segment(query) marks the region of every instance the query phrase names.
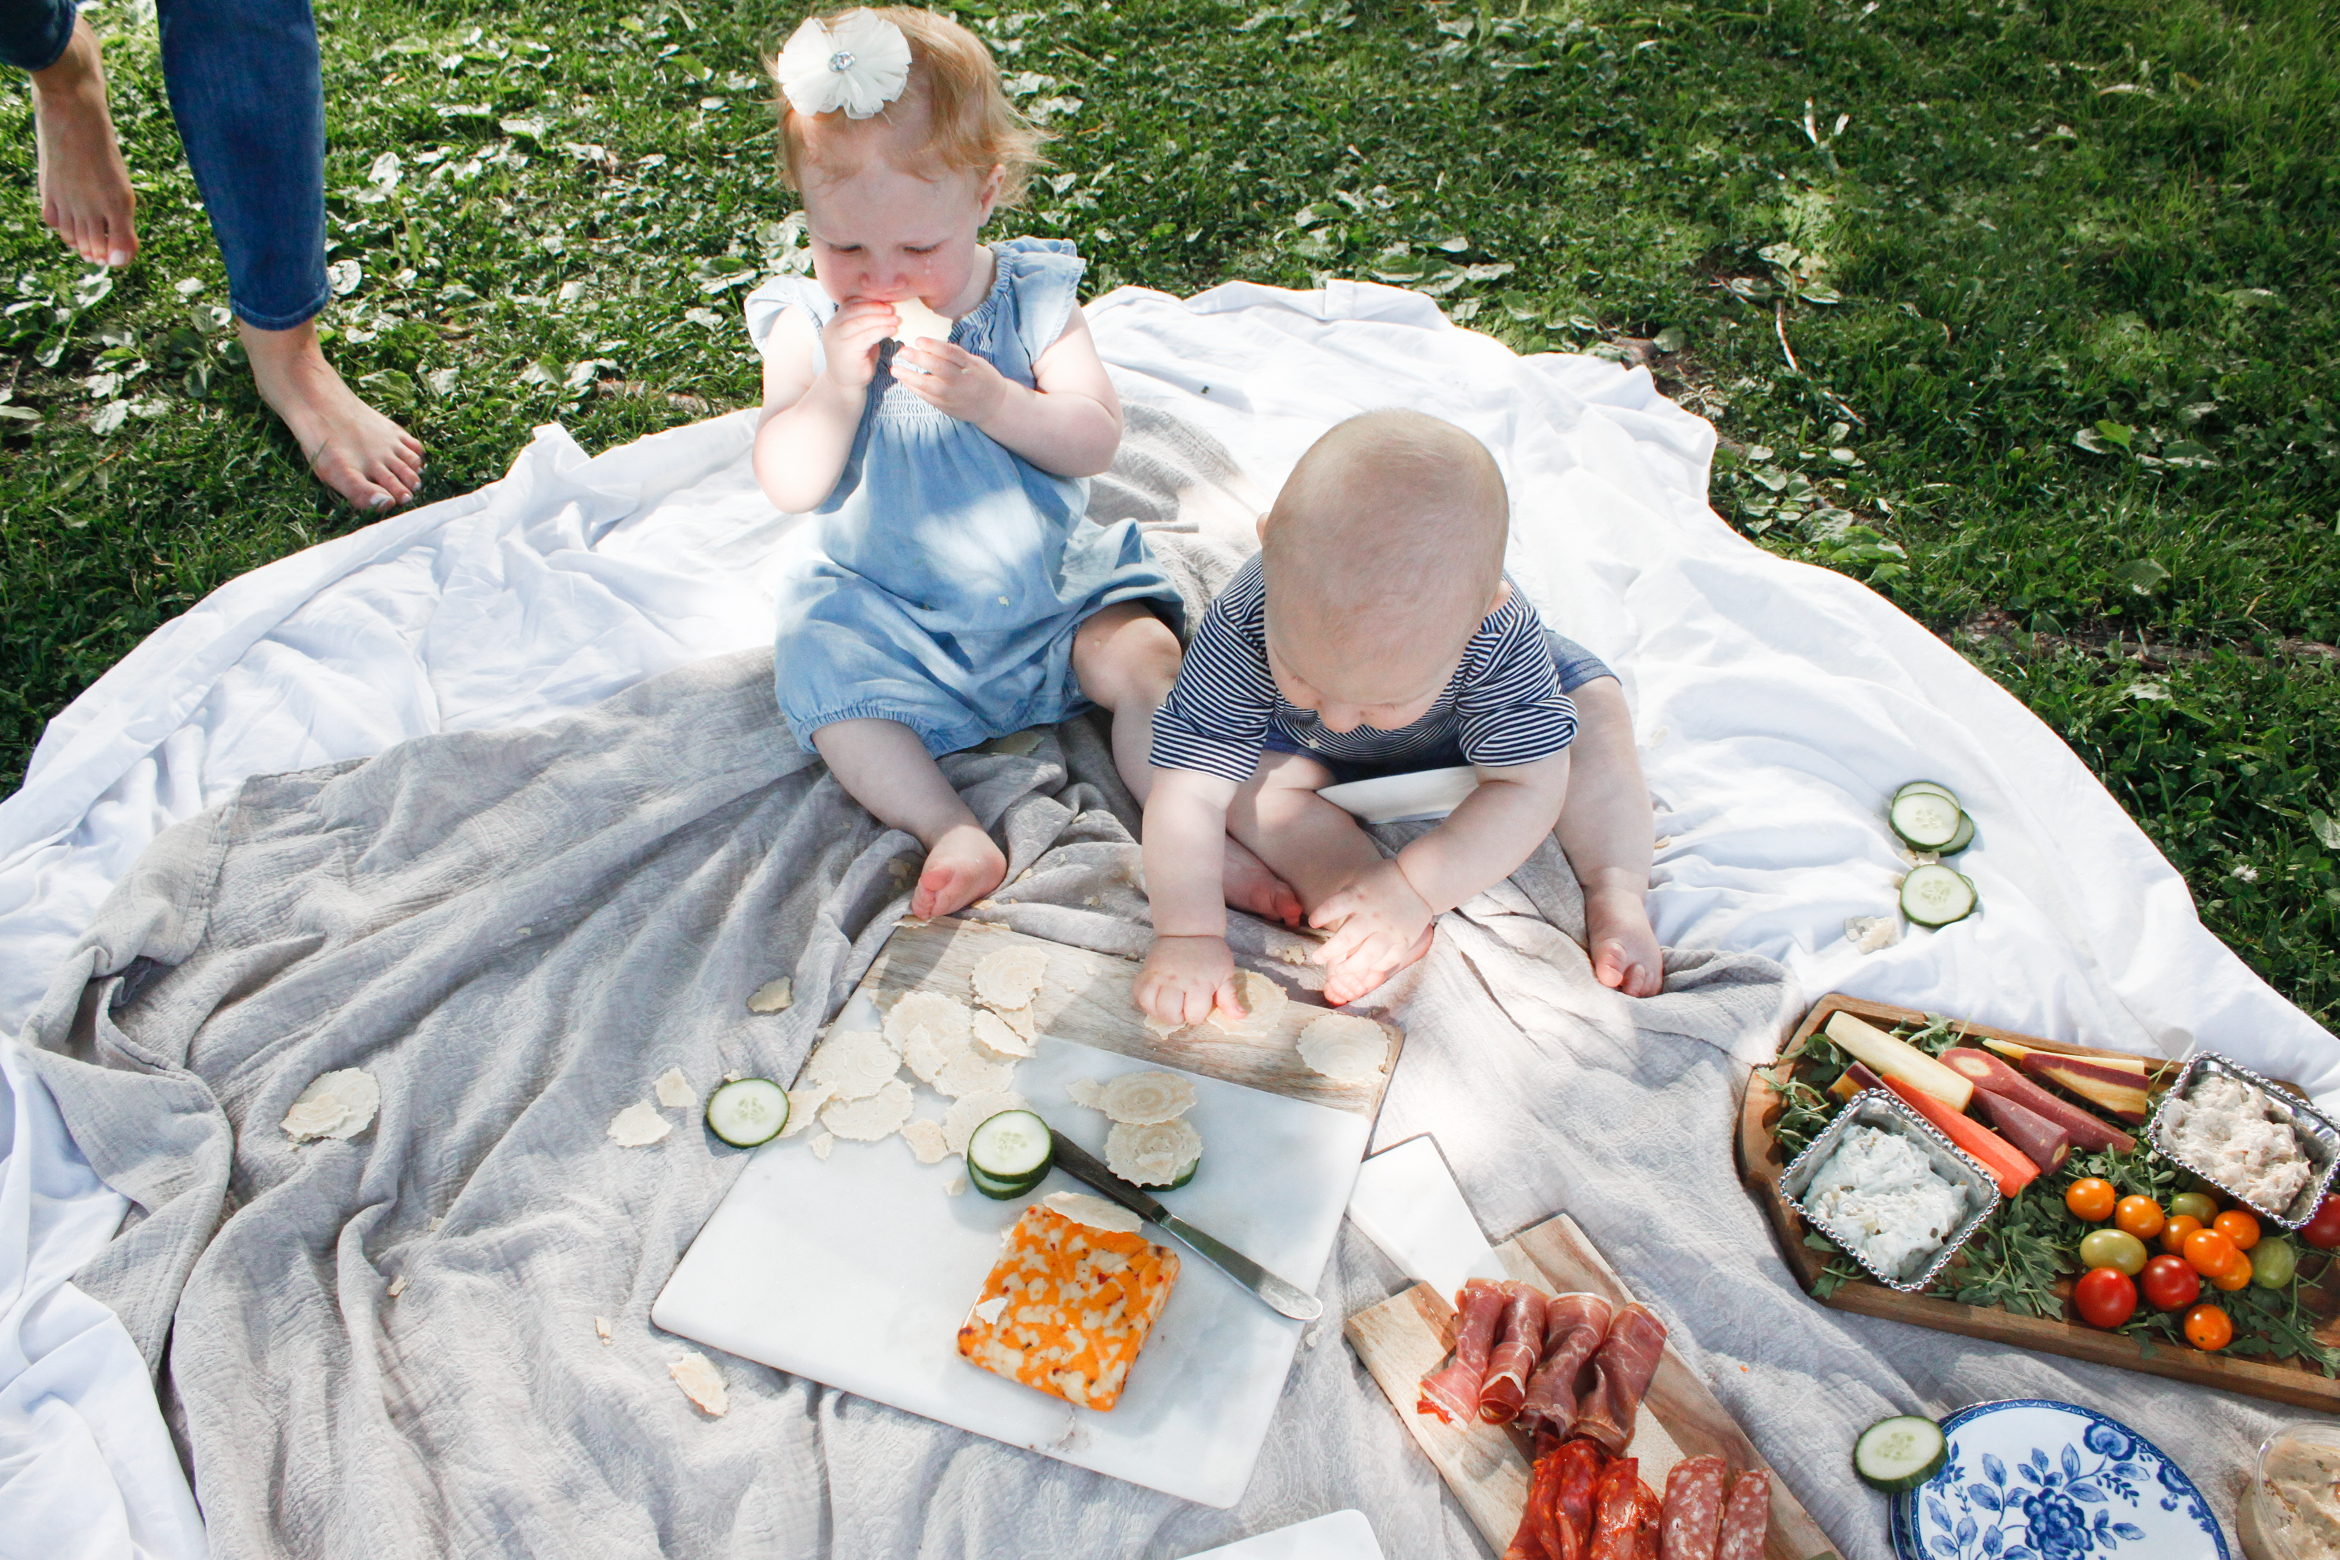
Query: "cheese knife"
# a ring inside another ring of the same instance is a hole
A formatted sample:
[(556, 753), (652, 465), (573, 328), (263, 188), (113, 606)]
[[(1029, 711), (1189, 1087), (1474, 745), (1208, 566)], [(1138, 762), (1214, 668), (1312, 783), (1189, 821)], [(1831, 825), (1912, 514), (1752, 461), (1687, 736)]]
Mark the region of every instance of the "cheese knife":
[(1229, 1275), (1274, 1310), (1298, 1321), (1314, 1321), (1322, 1315), (1322, 1304), (1316, 1297), (1270, 1272), (1252, 1260), (1177, 1217), (1149, 1194), (1115, 1174), (1102, 1162), (1058, 1130), (1051, 1128), (1054, 1165), (1109, 1199), (1150, 1222)]

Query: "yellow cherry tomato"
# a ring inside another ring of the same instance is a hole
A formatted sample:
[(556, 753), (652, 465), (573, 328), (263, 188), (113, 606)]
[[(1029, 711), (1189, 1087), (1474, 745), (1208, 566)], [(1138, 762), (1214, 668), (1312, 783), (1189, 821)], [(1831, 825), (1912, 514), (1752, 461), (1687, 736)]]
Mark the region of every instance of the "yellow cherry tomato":
[(2234, 1331), (2232, 1322), (2221, 1308), (2204, 1302), (2195, 1306), (2186, 1314), (2183, 1327), (2188, 1340), (2196, 1347), (2205, 1351), (2215, 1351), (2223, 1348), (2231, 1341)]
[(2195, 1229), (2186, 1236), (2181, 1254), (2196, 1271), (2205, 1277), (2214, 1278), (2226, 1272), (2240, 1254), (2231, 1239), (2215, 1229)]
[(2239, 1250), (2247, 1251), (2253, 1248), (2261, 1238), (2261, 1230), (2257, 1219), (2247, 1211), (2237, 1209), (2219, 1213), (2210, 1226), (2228, 1237)]
[(2255, 1271), (2249, 1254), (2237, 1251), (2228, 1268), (2212, 1277), (2212, 1281), (2219, 1290), (2232, 1292), (2241, 1290), (2251, 1283)]
[(2202, 1228), (2200, 1222), (2189, 1215), (2178, 1215), (2168, 1219), (2161, 1229), (2159, 1242), (2164, 1250), (2174, 1255), (2182, 1255), (2185, 1239)]
[(2165, 1229), (2165, 1217), (2161, 1206), (2152, 1198), (2138, 1194), (2119, 1199), (2113, 1215), (2117, 1227), (2142, 1239), (2150, 1239)]
[(2117, 1190), (2110, 1181), (2095, 1176), (2075, 1181), (2065, 1194), (2066, 1207), (2074, 1217), (2085, 1222), (2101, 1222), (2113, 1214), (2117, 1200)]

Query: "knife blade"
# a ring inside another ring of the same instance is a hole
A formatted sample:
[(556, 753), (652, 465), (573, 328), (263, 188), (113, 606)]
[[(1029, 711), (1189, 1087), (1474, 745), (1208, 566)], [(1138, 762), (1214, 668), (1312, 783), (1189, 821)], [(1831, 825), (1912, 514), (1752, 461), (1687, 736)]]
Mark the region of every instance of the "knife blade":
[(1105, 1164), (1052, 1126), (1051, 1131), (1055, 1165), (1123, 1207), (1154, 1224), (1223, 1271), (1279, 1313), (1299, 1321), (1316, 1321), (1323, 1313), (1319, 1299), (1265, 1269), (1261, 1265), (1176, 1216), (1145, 1191), (1113, 1173)]

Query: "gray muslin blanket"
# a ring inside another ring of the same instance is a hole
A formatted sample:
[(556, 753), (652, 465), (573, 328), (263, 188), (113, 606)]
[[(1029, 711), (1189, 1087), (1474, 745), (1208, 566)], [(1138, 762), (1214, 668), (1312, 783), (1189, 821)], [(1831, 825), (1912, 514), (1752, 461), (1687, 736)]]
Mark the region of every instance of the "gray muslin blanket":
[[(1392, 1559), (1486, 1552), (1334, 1324), (1402, 1281), (1352, 1229), (1320, 1286), (1333, 1316), (1300, 1351), (1250, 1489), (1233, 1511), (1205, 1510), (721, 1355), (731, 1410), (706, 1418), (667, 1374), (688, 1344), (649, 1325), (651, 1302), (744, 1161), (692, 1124), (651, 1149), (618, 1148), (604, 1128), (671, 1066), (704, 1092), (727, 1071), (789, 1077), (905, 908), (916, 842), (879, 826), (784, 735), (766, 652), (692, 665), (539, 728), (423, 737), (359, 763), (250, 780), (232, 802), (163, 834), (104, 907), (23, 1036), (90, 1164), (135, 1205), (118, 1238), (77, 1280), (120, 1313), (152, 1364), (218, 1556), (1176, 1557), (1342, 1507), (1362, 1508)], [(1748, 955), (1674, 953), (1665, 995), (1635, 1003), (1590, 978), (1574, 881), (1550, 846), (1510, 882), (1444, 919), (1431, 957), (1362, 1003), (1409, 1031), (1376, 1141), (1435, 1132), (1484, 1226), (1499, 1237), (1565, 1208), (1582, 1223), (1849, 1556), (1884, 1556), (1883, 1505), (1849, 1478), (1851, 1436), (1882, 1414), (2018, 1395), (2072, 1397), (2124, 1417), (2202, 1474), (2232, 1463), (2274, 1417), (2231, 1398), (1822, 1310), (1796, 1291), (1730, 1164), (1739, 1039), (1776, 1033), (1801, 1003), (1778, 967)], [(1136, 957), (1148, 942), (1132, 808), (1095, 723), (1074, 720), (1025, 753), (973, 750), (944, 765), (1011, 855), (1011, 879), (983, 913), (1036, 936)], [(1209, 484), (1208, 453), (1141, 426), (1123, 482), (1100, 485), (1099, 508), (1141, 514), (1200, 602), (1241, 554), (1175, 498)], [(318, 1074), (354, 1066), (380, 1083), (380, 1117), (354, 1139), (295, 1146), (278, 1123)], [(1284, 979), (1265, 927), (1237, 918), (1238, 955)], [(781, 974), (794, 978), (795, 1005), (758, 1016), (747, 996)]]

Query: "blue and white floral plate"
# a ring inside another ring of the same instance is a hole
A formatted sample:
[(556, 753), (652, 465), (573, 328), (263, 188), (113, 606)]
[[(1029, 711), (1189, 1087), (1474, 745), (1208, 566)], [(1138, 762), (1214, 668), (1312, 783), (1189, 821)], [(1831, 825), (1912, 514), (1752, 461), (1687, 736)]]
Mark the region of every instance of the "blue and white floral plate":
[(2229, 1552), (2215, 1518), (2190, 1478), (2152, 1444), (2117, 1422), (2077, 1405), (2043, 1400), (2012, 1400), (1974, 1405), (1951, 1416), (1942, 1426), (1949, 1443), (1947, 1465), (1923, 1486), (1893, 1498), (1891, 1536), (1898, 1560), (2080, 1560), (2112, 1555), (2123, 1560), (2229, 1560)]

